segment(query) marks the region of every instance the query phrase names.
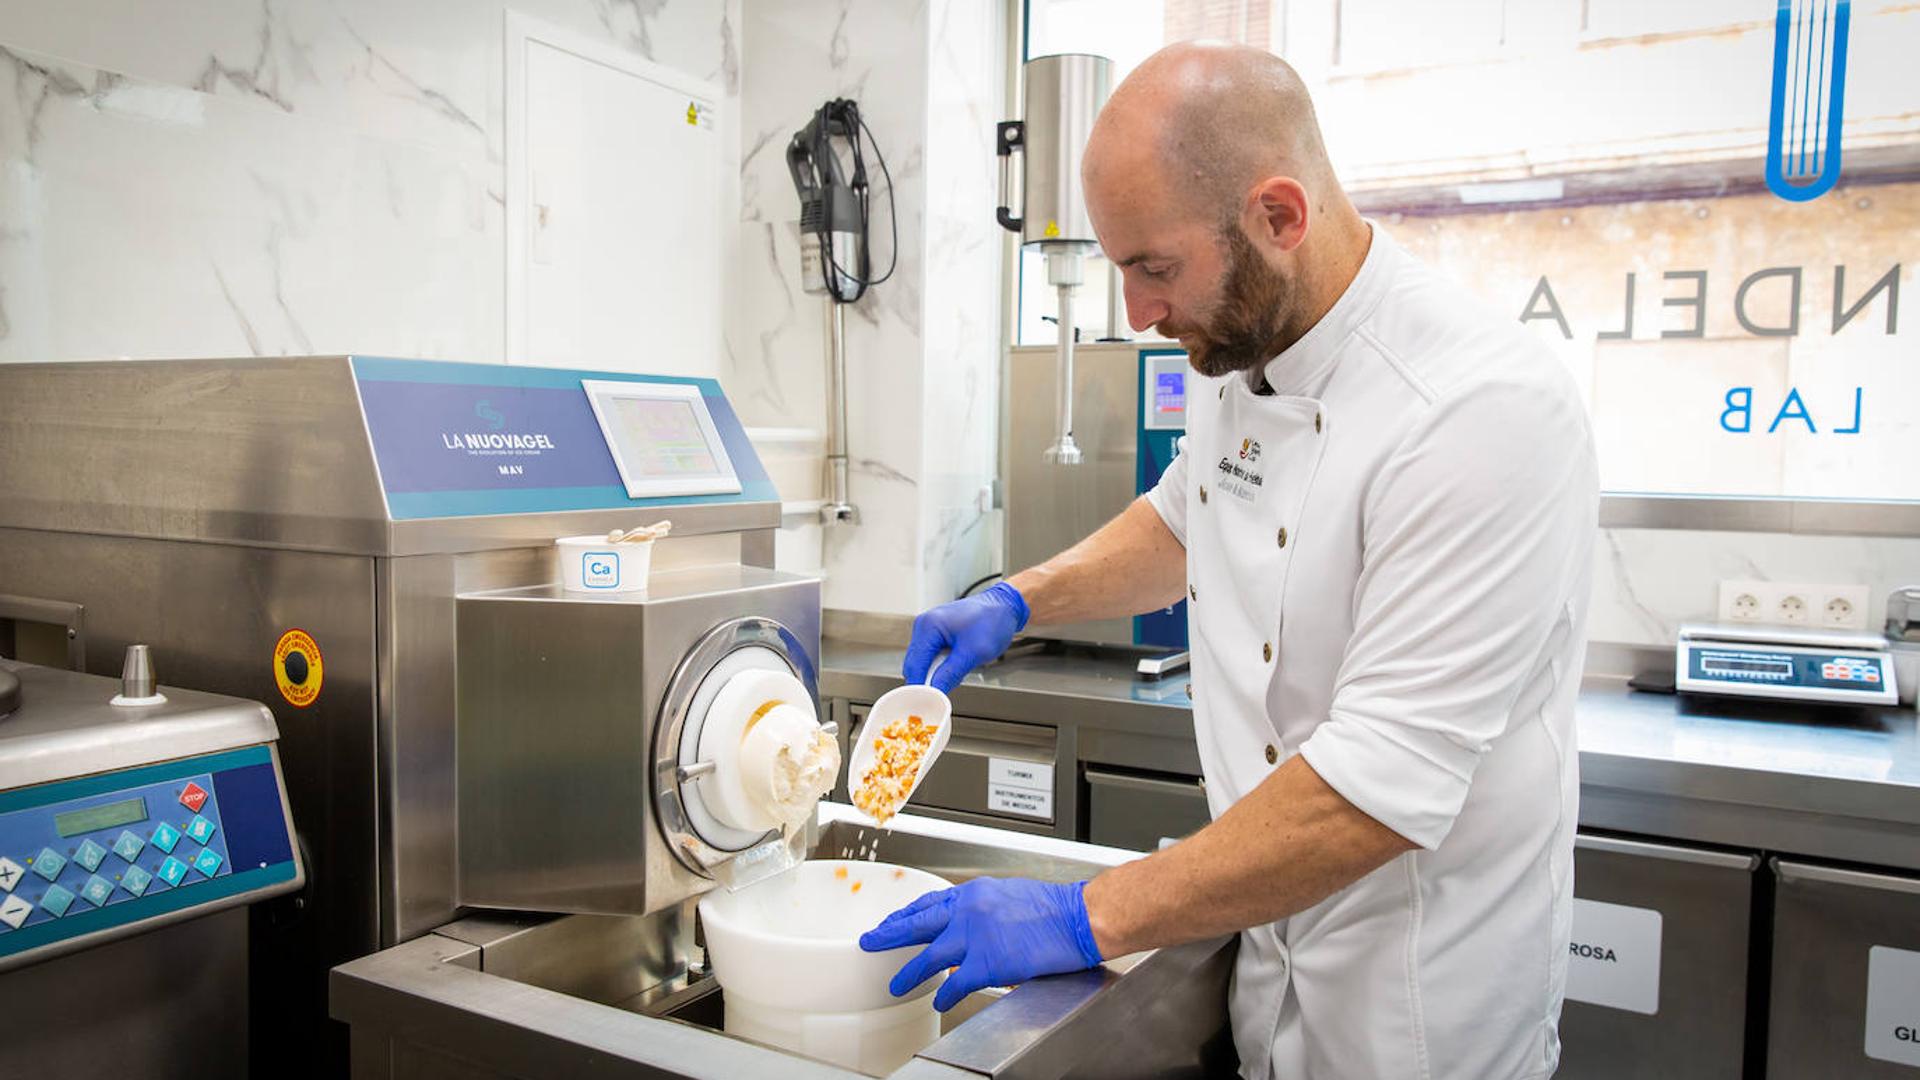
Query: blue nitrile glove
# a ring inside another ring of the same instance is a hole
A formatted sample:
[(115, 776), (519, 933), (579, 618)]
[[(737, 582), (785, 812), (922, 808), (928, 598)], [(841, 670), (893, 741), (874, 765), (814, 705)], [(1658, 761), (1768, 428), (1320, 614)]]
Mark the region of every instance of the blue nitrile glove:
[[(971, 670), (1000, 656), (1029, 619), (1029, 609), (1020, 592), (1004, 580), (981, 593), (928, 610), (916, 618), (902, 667), (904, 682), (915, 685), (928, 682), (943, 693), (950, 693)], [(949, 653), (929, 681), (926, 674), (942, 650)]]
[(1099, 965), (1103, 961), (1093, 936), (1083, 896), (1086, 881), (1058, 885), (1029, 879), (978, 878), (957, 887), (927, 894), (893, 914), (858, 940), (863, 951), (875, 952), (917, 944), (929, 944), (898, 971), (888, 987), (895, 996), (904, 996), (931, 976), (954, 967), (933, 999), (937, 1010), (944, 1012), (975, 991), (991, 986), (1011, 986), (1037, 976), (1077, 971)]

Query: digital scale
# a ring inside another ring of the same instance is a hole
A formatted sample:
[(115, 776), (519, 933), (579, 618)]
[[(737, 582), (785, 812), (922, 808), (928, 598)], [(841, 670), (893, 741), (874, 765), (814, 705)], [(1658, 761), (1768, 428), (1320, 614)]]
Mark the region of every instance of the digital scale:
[(1675, 649), (1675, 687), (1677, 691), (1812, 702), (1892, 706), (1899, 701), (1892, 655), (1886, 637), (1873, 632), (1809, 629), (1766, 625), (1704, 624), (1681, 626)]

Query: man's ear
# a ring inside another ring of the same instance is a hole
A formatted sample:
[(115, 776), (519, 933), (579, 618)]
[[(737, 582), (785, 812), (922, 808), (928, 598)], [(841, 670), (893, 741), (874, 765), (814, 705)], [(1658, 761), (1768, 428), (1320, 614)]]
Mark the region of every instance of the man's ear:
[(1292, 252), (1304, 239), (1309, 225), (1310, 201), (1304, 187), (1292, 177), (1275, 175), (1259, 182), (1249, 191), (1246, 223), (1249, 234), (1256, 243), (1282, 253)]

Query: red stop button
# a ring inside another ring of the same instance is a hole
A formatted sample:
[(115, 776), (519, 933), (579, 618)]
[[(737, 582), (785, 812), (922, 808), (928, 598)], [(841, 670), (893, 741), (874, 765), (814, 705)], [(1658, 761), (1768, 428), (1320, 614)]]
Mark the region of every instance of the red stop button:
[(179, 797), (179, 801), (192, 812), (198, 813), (207, 799), (207, 792), (195, 783), (190, 782), (182, 791)]

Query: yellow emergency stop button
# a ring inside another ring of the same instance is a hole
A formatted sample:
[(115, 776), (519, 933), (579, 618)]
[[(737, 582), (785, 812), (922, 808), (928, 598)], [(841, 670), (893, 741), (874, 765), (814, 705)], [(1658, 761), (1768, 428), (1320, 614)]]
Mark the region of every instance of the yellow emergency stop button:
[(324, 667), (321, 651), (314, 639), (304, 630), (293, 628), (280, 635), (274, 651), (273, 668), (276, 684), (283, 699), (296, 708), (309, 707), (317, 698), (323, 685)]

